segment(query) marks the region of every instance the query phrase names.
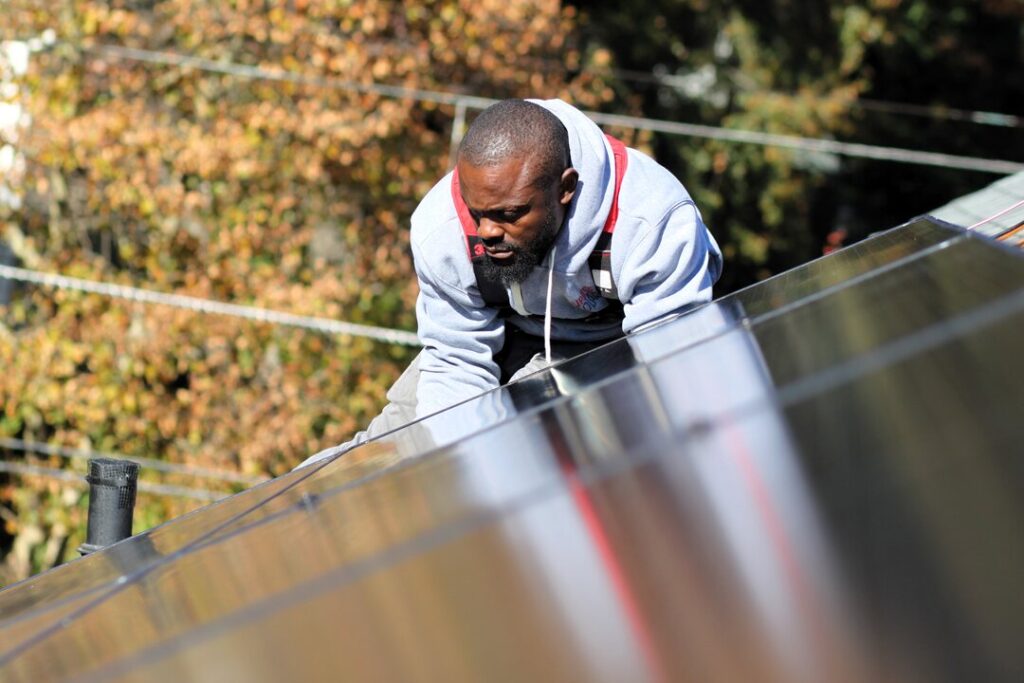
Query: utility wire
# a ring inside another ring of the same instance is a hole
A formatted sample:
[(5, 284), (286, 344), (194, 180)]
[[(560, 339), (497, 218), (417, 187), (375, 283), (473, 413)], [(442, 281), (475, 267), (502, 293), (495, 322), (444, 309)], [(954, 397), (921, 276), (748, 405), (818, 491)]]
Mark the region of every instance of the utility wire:
[(855, 157), (1003, 174), (1013, 174), (1024, 170), (1024, 163), (904, 149), (843, 142), (736, 129), (718, 128), (701, 125), (643, 119), (634, 117), (594, 112), (587, 113), (595, 122), (673, 134), (796, 149)]
[[(83, 476), (69, 471), (27, 464), (0, 461), (0, 471), (21, 476), (36, 476), (58, 480), (84, 488), (88, 485)], [(207, 490), (138, 481), (138, 491), (161, 496), (183, 497), (208, 502), (212, 502), (225, 498), (228, 494), (220, 493)]]
[[(692, 137), (830, 153), (845, 156), (1004, 174), (1010, 174), (1024, 170), (1024, 163), (844, 142), (823, 139), (765, 133), (754, 131), (675, 122), (594, 112), (584, 112), (594, 120), (638, 130), (645, 130)], [(225, 61), (217, 61), (174, 53), (145, 50), (107, 44), (84, 47), (85, 51), (107, 57), (171, 66), (188, 67), (245, 78), (279, 81), (419, 101), (453, 105), (461, 104), (469, 108), (484, 109), (498, 100), (454, 93), (372, 83), (362, 83), (341, 79), (306, 75), (279, 69), (272, 70)]]
[(313, 330), (325, 333), (369, 338), (388, 343), (412, 346), (419, 346), (417, 336), (412, 332), (365, 325), (311, 316), (303, 316), (252, 306), (247, 306), (177, 294), (171, 294), (116, 284), (87, 280), (0, 264), (0, 277), (62, 289), (81, 291), (137, 302), (165, 305), (203, 313), (223, 315)]
[(191, 67), (199, 70), (258, 80), (278, 81), (367, 94), (376, 94), (387, 97), (453, 105), (459, 103), (483, 110), (498, 100), (461, 94), (374, 83), (364, 83), (332, 77), (311, 76), (281, 69), (273, 70), (221, 60), (214, 60), (168, 52), (159, 52), (106, 44), (82, 47), (84, 51), (112, 58), (171, 66)]
[(1024, 127), (1024, 117), (994, 112), (974, 111), (951, 108), (940, 105), (918, 105), (906, 103), (899, 103), (869, 99), (857, 99), (850, 105), (869, 110), (946, 120), (965, 121), (978, 124), (1005, 127)]
[[(1024, 117), (994, 112), (966, 110), (949, 107), (940, 104), (924, 105), (886, 101), (869, 98), (859, 98), (845, 103), (846, 107), (886, 113), (965, 122), (1000, 127), (1024, 127)], [(700, 96), (686, 93), (688, 75), (656, 71), (650, 72), (608, 68), (606, 69), (586, 69), (579, 72), (596, 76), (611, 77), (621, 81), (645, 83), (671, 88), (688, 99), (699, 100)], [(794, 94), (782, 91), (752, 88), (743, 90), (744, 94), (791, 98), (796, 97)], [(823, 101), (827, 98), (819, 96), (812, 99)], [(801, 94), (800, 99), (806, 98)]]
[(144, 457), (126, 456), (122, 454), (75, 449), (38, 442), (29, 442), (12, 438), (0, 438), (0, 449), (48, 455), (71, 459), (85, 460), (96, 457), (112, 458), (122, 460), (130, 460), (145, 468), (166, 473), (178, 474), (250, 485), (254, 485), (266, 482), (267, 478), (174, 463)]
[[(888, 113), (957, 121), (962, 121), (985, 125), (1005, 127), (1024, 127), (1024, 117), (994, 112), (966, 110), (937, 105), (920, 105), (879, 100), (868, 98), (860, 98), (847, 103), (849, 107)], [(686, 75), (655, 71), (648, 72), (609, 67), (581, 69), (579, 73), (597, 77), (612, 78), (622, 81), (657, 85), (670, 88), (685, 95), (690, 99), (697, 99), (691, 95), (686, 95)], [(106, 45), (86, 48), (91, 51), (101, 47), (106, 50), (122, 52), (121, 57), (143, 61), (152, 61), (143, 50)], [(557, 60), (542, 58), (532, 58), (529, 63), (539, 65), (548, 73), (558, 70), (563, 73), (566, 69), (563, 63)], [(760, 94), (768, 94), (783, 97), (792, 97), (788, 93), (773, 91), (751, 91)], [(330, 81), (302, 76), (304, 83), (324, 85), (313, 81)], [(198, 59), (199, 62), (220, 65), (224, 62)], [(410, 47), (411, 43), (392, 41), (402, 47)], [(431, 91), (418, 91), (430, 95), (438, 94)], [(366, 87), (362, 84), (351, 84), (357, 88)], [(339, 83), (349, 84), (348, 80)], [(446, 99), (443, 103), (452, 103)]]

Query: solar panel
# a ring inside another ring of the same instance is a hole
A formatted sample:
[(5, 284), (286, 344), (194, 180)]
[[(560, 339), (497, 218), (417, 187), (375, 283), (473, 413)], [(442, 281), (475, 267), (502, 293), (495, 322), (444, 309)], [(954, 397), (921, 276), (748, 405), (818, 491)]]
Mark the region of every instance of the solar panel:
[(870, 272), (877, 268), (899, 261), (917, 252), (952, 239), (964, 238), (963, 233), (952, 226), (925, 219), (918, 219), (903, 226), (877, 234), (831, 255), (816, 260), (730, 295), (741, 302), (748, 315), (756, 315), (769, 311)]
[[(0, 595), (20, 612), (0, 624), (5, 677), (110, 679), (348, 676), (412, 679), (573, 678), (601, 680), (859, 678), (1013, 678), (1024, 672), (1024, 660), (1012, 646), (1024, 613), (1012, 587), (1024, 574), (1019, 458), (1021, 389), (1004, 370), (1024, 331), (1024, 265), (1019, 254), (927, 221), (919, 221), (771, 280), (404, 429), (309, 472), (299, 472), (131, 541), (152, 551), (114, 561), (121, 544), (41, 578), (63, 596), (48, 603), (19, 597), (26, 583)], [(77, 593), (71, 574), (90, 568)]]
[(782, 386), (803, 376), (824, 370), (847, 358), (867, 353), (881, 345), (923, 328), (942, 325), (944, 321), (1024, 288), (1024, 272), (1017, 257), (1000, 249), (993, 249), (977, 238), (956, 241), (905, 263), (899, 268), (880, 272), (871, 278), (778, 316), (767, 316), (752, 327), (760, 350), (767, 357), (775, 384)]
[[(862, 273), (959, 235), (948, 227), (925, 220), (917, 220), (906, 226), (882, 233), (835, 254), (792, 270), (719, 301), (715, 306), (691, 312), (685, 329), (671, 331), (675, 344), (696, 342), (742, 320), (748, 308), (761, 311), (772, 310), (768, 302), (780, 305)], [(165, 555), (204, 536), (237, 516), (278, 497), (295, 483), (313, 473), (305, 472), (282, 477), (203, 509), (202, 514), (187, 515), (148, 533), (152, 546)], [(97, 558), (85, 558), (74, 563), (76, 573), (51, 572), (30, 580), (31, 590), (13, 589), (0, 592), (0, 614), (8, 616), (81, 591), (115, 578), (124, 571), (123, 562), (106, 563)], [(670, 353), (674, 347), (666, 335), (656, 336), (657, 328), (644, 335), (638, 335), (629, 342), (634, 350), (650, 349), (646, 357)], [(493, 396), (455, 408), (445, 421), (472, 426), (480, 422), (481, 403), (495, 401)], [(564, 375), (575, 377), (589, 373), (603, 376), (605, 364), (590, 358), (564, 366)], [(390, 442), (406, 440), (404, 453), (418, 453), (423, 447), (415, 437), (415, 428), (389, 437)], [(354, 469), (353, 476), (360, 476), (363, 470), (374, 467), (367, 460), (378, 462), (367, 454), (365, 460), (347, 459), (345, 466)], [(624, 343), (599, 351), (606, 357), (626, 348)]]
[(109, 588), (108, 584), (124, 574), (153, 561), (186, 544), (197, 540), (239, 514), (246, 512), (292, 486), (294, 482), (313, 473), (309, 472), (286, 475), (184, 516), (144, 534), (126, 540), (102, 552), (84, 557), (0, 591), (0, 642), (4, 641), (10, 621), (32, 611), (51, 606), (58, 610), (69, 600), (76, 600), (83, 594)]
[[(948, 237), (949, 230), (922, 220), (902, 229), (885, 233), (874, 239), (829, 258), (808, 265), (739, 294), (748, 297), (760, 287), (768, 287), (777, 292), (788, 292), (787, 282), (795, 282), (806, 290), (806, 282), (835, 281), (835, 276), (828, 275), (837, 269), (846, 272), (865, 268), (865, 264), (883, 263), (910, 252), (915, 248), (922, 248)], [(164, 526), (150, 534), (154, 547), (158, 547), (165, 554), (196, 537), (201, 537), (206, 529), (216, 528), (247, 509), (258, 506), (263, 497), (272, 498), (289, 485), (287, 477), (236, 497), (209, 509), (201, 516), (189, 516), (173, 524)], [(478, 403), (463, 407), (468, 420), (451, 420), (454, 424), (479, 424), (480, 409)], [(580, 367), (606, 367), (606, 363), (576, 363)], [(709, 308), (690, 315), (690, 319), (704, 316), (714, 310)], [(414, 439), (407, 450), (415, 452), (423, 446)], [(60, 591), (35, 591), (38, 594), (60, 595)], [(110, 577), (110, 571), (99, 571), (100, 578)], [(836, 268), (825, 268), (826, 263), (835, 261)], [(663, 340), (659, 340), (659, 348), (670, 348)], [(572, 367), (568, 367), (563, 375), (574, 375)], [(345, 465), (360, 462), (349, 457)], [(686, 329), (700, 328), (690, 322)], [(409, 439), (407, 433), (395, 438)], [(115, 572), (124, 566), (113, 566)], [(724, 308), (727, 304), (720, 304), (716, 308)], [(357, 473), (364, 468), (355, 466)], [(80, 577), (88, 572), (78, 571)]]

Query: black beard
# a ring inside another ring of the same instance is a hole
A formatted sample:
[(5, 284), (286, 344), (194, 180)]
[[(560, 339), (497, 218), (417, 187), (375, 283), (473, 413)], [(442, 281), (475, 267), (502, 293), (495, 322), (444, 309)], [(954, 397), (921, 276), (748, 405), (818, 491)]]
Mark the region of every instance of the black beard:
[(541, 233), (535, 240), (522, 246), (517, 246), (505, 243), (490, 246), (505, 251), (511, 251), (513, 255), (506, 259), (499, 261), (492, 258), (485, 253), (481, 260), (481, 270), (486, 279), (499, 282), (506, 286), (523, 282), (544, 259), (554, 242), (558, 232), (554, 219), (554, 215), (550, 215)]

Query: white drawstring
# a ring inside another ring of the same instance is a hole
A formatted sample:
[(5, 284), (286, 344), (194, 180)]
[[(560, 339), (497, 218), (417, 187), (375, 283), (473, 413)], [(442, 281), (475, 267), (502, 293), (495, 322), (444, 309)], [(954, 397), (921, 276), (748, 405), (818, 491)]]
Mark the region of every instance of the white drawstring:
[(551, 314), (552, 300), (553, 278), (555, 263), (556, 248), (552, 244), (550, 255), (550, 265), (548, 281), (544, 331), (545, 353), (546, 364), (551, 365), (551, 344), (550, 340), (551, 326)]

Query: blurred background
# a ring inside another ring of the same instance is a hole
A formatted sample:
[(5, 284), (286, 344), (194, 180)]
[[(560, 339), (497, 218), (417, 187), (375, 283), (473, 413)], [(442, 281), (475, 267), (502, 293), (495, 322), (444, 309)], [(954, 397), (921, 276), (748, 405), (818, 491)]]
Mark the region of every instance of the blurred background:
[(423, 194), (446, 172), (463, 127), (493, 97), (559, 97), (600, 115), (605, 129), (653, 155), (684, 181), (726, 254), (726, 268), (715, 294), (722, 295), (904, 221), (995, 181), (1024, 164), (1024, 5), (1016, 0), (722, 1), (557, 2), (542, 0), (233, 0), (7, 0), (0, 9), (0, 266), (17, 269), (0, 278), (0, 586), (70, 559), (85, 535), (84, 462), (91, 453), (127, 456), (143, 463), (135, 532), (286, 471), (317, 450), (342, 442), (380, 410), (387, 389), (413, 355), (415, 281), (408, 245), (408, 218)]

